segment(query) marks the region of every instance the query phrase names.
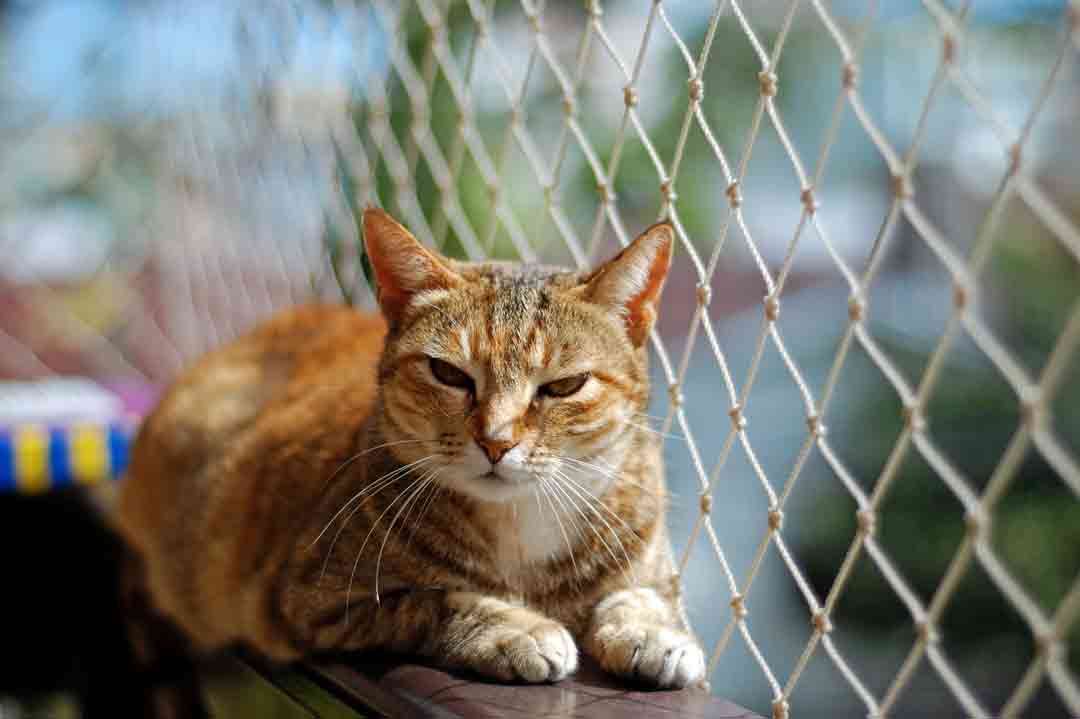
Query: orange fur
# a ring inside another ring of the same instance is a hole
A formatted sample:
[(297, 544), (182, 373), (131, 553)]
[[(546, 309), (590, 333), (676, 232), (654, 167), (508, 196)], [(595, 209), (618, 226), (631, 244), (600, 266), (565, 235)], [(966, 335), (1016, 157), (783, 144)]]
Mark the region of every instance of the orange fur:
[(364, 217), (366, 246), (378, 280), (384, 319), (339, 307), (304, 307), (282, 314), (241, 339), (203, 358), (176, 382), (139, 432), (119, 508), (119, 525), (146, 562), (148, 587), (156, 603), (203, 649), (243, 643), (273, 658), (289, 660), (320, 650), (384, 648), (422, 653), (436, 661), (504, 679), (553, 680), (575, 670), (579, 645), (609, 670), (668, 687), (702, 682), (705, 661), (685, 622), (665, 526), (665, 490), (659, 442), (642, 417), (648, 397), (646, 340), (671, 254), (671, 227), (654, 225), (616, 258), (590, 274), (498, 263), (467, 264), (436, 256), (381, 210), (369, 210)]

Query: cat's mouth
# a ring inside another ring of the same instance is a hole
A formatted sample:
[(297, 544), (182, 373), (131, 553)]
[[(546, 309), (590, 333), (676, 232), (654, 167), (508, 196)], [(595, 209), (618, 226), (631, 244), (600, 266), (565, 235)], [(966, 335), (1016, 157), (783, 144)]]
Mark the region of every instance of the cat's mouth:
[(530, 491), (534, 477), (528, 473), (509, 467), (492, 466), (485, 471), (475, 474), (469, 483), (472, 493), (476, 493), (479, 498), (491, 501), (502, 501), (518, 496), (520, 493)]

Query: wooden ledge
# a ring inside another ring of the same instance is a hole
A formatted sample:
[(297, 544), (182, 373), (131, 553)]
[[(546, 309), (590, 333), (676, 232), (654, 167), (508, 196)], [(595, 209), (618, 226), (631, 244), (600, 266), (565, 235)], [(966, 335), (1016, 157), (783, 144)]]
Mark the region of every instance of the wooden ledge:
[(647, 691), (626, 686), (603, 672), (593, 663), (586, 661), (574, 677), (549, 685), (501, 684), (387, 657), (363, 657), (356, 659), (304, 664), (301, 669), (305, 675), (345, 704), (389, 717), (457, 719), (514, 719), (519, 717), (601, 719), (615, 718), (690, 717), (697, 719), (761, 719), (758, 715), (732, 703), (699, 690), (667, 691)]

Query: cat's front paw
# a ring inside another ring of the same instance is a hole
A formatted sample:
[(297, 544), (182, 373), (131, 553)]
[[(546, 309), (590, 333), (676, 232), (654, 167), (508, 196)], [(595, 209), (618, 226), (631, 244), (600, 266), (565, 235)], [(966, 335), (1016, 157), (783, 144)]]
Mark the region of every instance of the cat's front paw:
[(506, 681), (519, 680), (536, 683), (558, 681), (576, 671), (578, 663), (578, 651), (572, 636), (564, 626), (552, 620), (541, 619), (530, 626), (522, 626), (516, 623), (496, 624), (487, 628), (469, 641), (470, 646), (461, 647), (460, 652), (468, 667), (482, 674)]
[(591, 644), (602, 667), (617, 675), (637, 680), (661, 688), (680, 688), (702, 684), (705, 677), (705, 656), (693, 638), (686, 634), (658, 624), (635, 623), (621, 624), (609, 623), (596, 628)]

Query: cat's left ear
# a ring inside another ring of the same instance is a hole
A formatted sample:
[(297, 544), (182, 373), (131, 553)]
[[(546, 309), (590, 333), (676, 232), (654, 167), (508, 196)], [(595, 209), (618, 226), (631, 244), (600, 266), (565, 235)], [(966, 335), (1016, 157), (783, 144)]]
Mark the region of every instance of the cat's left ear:
[(670, 223), (664, 222), (652, 226), (646, 230), (615, 257), (594, 271), (585, 281), (584, 294), (587, 299), (608, 309), (623, 318), (628, 334), (634, 346), (640, 346), (646, 341), (656, 318), (658, 301), (671, 264), (674, 233)]
[(393, 325), (401, 319), (408, 305), (417, 294), (426, 291), (452, 288), (460, 285), (462, 280), (439, 255), (425, 247), (404, 227), (383, 210), (369, 207), (363, 212), (364, 244), (375, 275), (379, 304), (386, 319)]

